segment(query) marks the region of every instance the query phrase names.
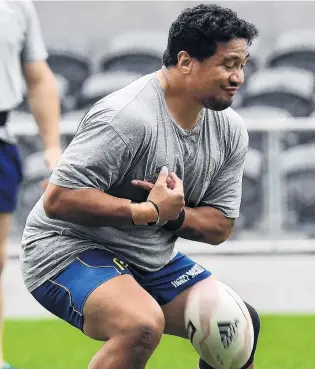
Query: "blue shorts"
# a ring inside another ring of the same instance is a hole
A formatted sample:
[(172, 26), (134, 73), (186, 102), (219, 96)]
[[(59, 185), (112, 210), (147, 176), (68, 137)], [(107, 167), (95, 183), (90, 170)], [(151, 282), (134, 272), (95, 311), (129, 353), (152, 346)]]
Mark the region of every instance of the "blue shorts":
[(179, 294), (199, 281), (209, 277), (211, 273), (195, 262), (183, 254), (179, 253), (163, 268), (155, 272), (149, 272), (141, 270), (130, 265), (121, 258), (110, 252), (98, 249), (95, 249), (86, 251), (81, 254), (67, 267), (64, 270), (48, 280), (32, 292), (35, 299), (44, 307), (53, 314), (79, 329), (83, 331), (83, 310), (85, 302), (89, 296), (98, 286), (112, 278), (124, 274), (132, 275), (137, 282), (161, 305), (168, 303), (174, 299)]
[(5, 142), (0, 139), (0, 213), (12, 213), (16, 208), (17, 204), (19, 184), (21, 183), (22, 177), (22, 166), (20, 157), (17, 146), (13, 144)]

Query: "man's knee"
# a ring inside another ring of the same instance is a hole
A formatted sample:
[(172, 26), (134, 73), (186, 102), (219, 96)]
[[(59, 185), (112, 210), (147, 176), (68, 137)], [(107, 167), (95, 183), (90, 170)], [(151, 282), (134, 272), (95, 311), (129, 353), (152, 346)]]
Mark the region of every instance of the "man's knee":
[(133, 348), (137, 349), (139, 352), (144, 351), (151, 353), (153, 352), (159, 343), (163, 334), (165, 322), (163, 313), (158, 314), (153, 314), (149, 316), (135, 317), (134, 321), (130, 324), (126, 326), (119, 327), (117, 335), (121, 336), (125, 340), (129, 341)]
[(149, 359), (160, 342), (164, 329), (164, 318), (163, 313), (160, 315), (141, 316), (135, 315), (131, 324), (118, 326), (117, 333), (109, 341), (115, 341), (117, 346), (120, 348), (123, 353), (133, 365), (144, 365)]
[(138, 312), (124, 312), (124, 316), (120, 322), (116, 322), (113, 330), (112, 328), (109, 336), (105, 318), (103, 330), (100, 325), (96, 330), (92, 326), (85, 326), (85, 334), (94, 339), (107, 341), (112, 339), (118, 342), (124, 350), (129, 350), (129, 349), (144, 355), (145, 353), (150, 354), (154, 351), (161, 339), (164, 330), (165, 322), (162, 310), (157, 309), (148, 311)]
[(141, 319), (141, 315), (128, 316), (128, 321), (131, 316), (133, 322), (127, 325), (123, 324), (117, 326), (117, 330), (99, 352), (94, 357), (90, 364), (89, 369), (100, 368), (110, 360), (115, 360), (117, 367), (130, 368), (144, 368), (155, 349), (159, 343), (163, 333), (164, 327), (164, 315), (152, 315), (145, 317), (145, 312)]
[(241, 369), (249, 369), (253, 362), (254, 362), (254, 358), (256, 350), (259, 337), (260, 329), (260, 318), (257, 312), (252, 306), (245, 302), (245, 306), (246, 305), (252, 320), (253, 327), (254, 333), (254, 342), (252, 352), (250, 357), (248, 361)]

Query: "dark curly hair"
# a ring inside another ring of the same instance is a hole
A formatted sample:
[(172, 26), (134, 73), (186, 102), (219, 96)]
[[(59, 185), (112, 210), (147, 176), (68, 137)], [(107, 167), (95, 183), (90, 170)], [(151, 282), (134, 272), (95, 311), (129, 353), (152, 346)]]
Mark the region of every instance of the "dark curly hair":
[(176, 65), (178, 61), (177, 58), (179, 52), (184, 51), (188, 52), (190, 56), (201, 62), (205, 59), (215, 54), (217, 45), (217, 42), (227, 42), (236, 38), (245, 38), (250, 46), (253, 40), (258, 36), (258, 31), (254, 25), (242, 19), (238, 18), (237, 13), (229, 9), (213, 4), (201, 4), (192, 8), (186, 8), (172, 24), (169, 31), (167, 48), (163, 56), (163, 64), (167, 67)]

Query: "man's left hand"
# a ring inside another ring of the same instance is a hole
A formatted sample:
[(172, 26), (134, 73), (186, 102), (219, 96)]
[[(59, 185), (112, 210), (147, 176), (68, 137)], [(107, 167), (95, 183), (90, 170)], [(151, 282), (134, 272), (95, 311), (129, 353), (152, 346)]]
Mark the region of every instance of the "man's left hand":
[[(154, 185), (154, 183), (144, 180), (132, 180), (131, 183), (136, 186), (141, 188), (149, 192), (151, 191)], [(173, 191), (175, 184), (171, 177), (168, 176), (167, 180), (166, 181), (168, 188), (172, 189)]]

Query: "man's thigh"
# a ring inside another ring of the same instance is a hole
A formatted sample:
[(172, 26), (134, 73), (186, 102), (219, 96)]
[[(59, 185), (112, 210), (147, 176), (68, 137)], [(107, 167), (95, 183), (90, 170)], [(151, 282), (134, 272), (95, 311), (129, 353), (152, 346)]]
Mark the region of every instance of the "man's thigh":
[(161, 269), (155, 272), (143, 272), (135, 268), (131, 268), (133, 275), (138, 282), (159, 304), (164, 312), (165, 320), (165, 333), (187, 338), (184, 320), (184, 308), (187, 295), (191, 288), (198, 283), (212, 278), (210, 272), (202, 266), (183, 254), (179, 252), (168, 264)]
[(166, 305), (172, 301), (183, 292), (200, 281), (208, 278), (212, 274), (208, 270), (185, 255), (179, 252), (167, 265), (157, 271), (153, 272), (146, 272), (132, 266), (128, 266), (137, 282), (161, 305)]
[(135, 281), (127, 267), (127, 263), (112, 253), (104, 250), (94, 249), (82, 253), (67, 267), (55, 276), (49, 279), (31, 293), (36, 300), (49, 311), (85, 333), (92, 338), (100, 340), (106, 340), (110, 338), (120, 330), (130, 326), (134, 322), (138, 321), (148, 325), (157, 320), (161, 320), (164, 328), (164, 319), (163, 314), (157, 302)]

